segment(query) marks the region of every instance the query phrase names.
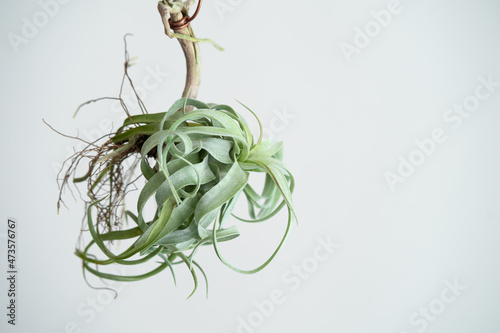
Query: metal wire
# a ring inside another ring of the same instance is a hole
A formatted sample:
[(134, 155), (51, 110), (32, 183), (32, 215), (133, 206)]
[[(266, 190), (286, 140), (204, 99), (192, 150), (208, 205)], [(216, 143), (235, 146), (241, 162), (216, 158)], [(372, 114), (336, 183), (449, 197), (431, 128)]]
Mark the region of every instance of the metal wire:
[(178, 30), (186, 27), (191, 21), (195, 19), (199, 12), (201, 6), (202, 0), (198, 0), (198, 4), (195, 12), (194, 12), (193, 16), (186, 15), (180, 20), (176, 22), (172, 22), (170, 17), (169, 20), (168, 19), (171, 28), (174, 30)]

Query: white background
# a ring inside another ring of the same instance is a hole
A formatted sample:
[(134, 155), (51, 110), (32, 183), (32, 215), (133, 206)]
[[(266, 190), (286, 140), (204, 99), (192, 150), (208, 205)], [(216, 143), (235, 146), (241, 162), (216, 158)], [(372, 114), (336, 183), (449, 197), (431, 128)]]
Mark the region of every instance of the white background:
[[(112, 293), (90, 289), (81, 276), (81, 264), (73, 253), (83, 214), (83, 205), (67, 196), (68, 208), (56, 214), (57, 189), (55, 169), (77, 143), (56, 134), (43, 124), (42, 118), (64, 133), (90, 138), (101, 130), (103, 118), (118, 125), (124, 116), (108, 102), (90, 105), (75, 119), (71, 118), (77, 104), (96, 97), (117, 96), (123, 67), (123, 34), (134, 33), (129, 40), (129, 55), (138, 58), (129, 72), (139, 85), (145, 80), (156, 84), (144, 97), (150, 112), (163, 112), (182, 93), (185, 65), (178, 43), (165, 37), (155, 1), (68, 1), (44, 22), (43, 9), (37, 0), (0, 3), (1, 137), (3, 152), (1, 167), (1, 270), (6, 272), (5, 239), (7, 217), (18, 219), (18, 316), (15, 328), (6, 324), (6, 279), (1, 278), (0, 313), (2, 332), (125, 332), (148, 331), (229, 333), (234, 332), (338, 332), (347, 333), (370, 332), (471, 332), (494, 333), (500, 330), (499, 208), (500, 190), (500, 86), (455, 129), (443, 117), (449, 109), (474, 95), (480, 76), (500, 83), (500, 5), (495, 1), (429, 1), (401, 0), (398, 11), (380, 31), (372, 30), (371, 42), (347, 59), (340, 49), (344, 42), (355, 46), (356, 28), (379, 27), (370, 12), (387, 9), (389, 1), (282, 1), (206, 0), (193, 26), (198, 36), (212, 38), (226, 49), (221, 53), (208, 44), (200, 45), (204, 64), (200, 100), (237, 105), (236, 98), (252, 108), (259, 115), (268, 134), (286, 143), (285, 160), (296, 176), (297, 185), (294, 197), (299, 222), (274, 262), (259, 274), (247, 276), (232, 271), (219, 262), (210, 246), (197, 253), (210, 281), (209, 299), (205, 299), (204, 286), (189, 300), (185, 300), (193, 285), (186, 267), (177, 267), (177, 287), (167, 271), (146, 281), (114, 286), (120, 290), (117, 300), (111, 300)], [(284, 215), (275, 220), (262, 226), (241, 226), (243, 237), (222, 248), (230, 260), (248, 269), (266, 259), (284, 231)], [(441, 128), (447, 138), (411, 174), (391, 190), (385, 176), (388, 171), (397, 175), (400, 158), (408, 159), (418, 148), (415, 141), (428, 139), (435, 128)], [(320, 252), (323, 262), (314, 257), (317, 246), (329, 238), (339, 246), (330, 253)], [(27, 38), (23, 36), (24, 19), (42, 25)], [(281, 304), (269, 305), (272, 293), (282, 293)], [(293, 275), (293, 266), (308, 270), (308, 275)], [(452, 292), (446, 283), (458, 284), (464, 289)], [(14, 46), (12, 34), (27, 39)], [(151, 70), (161, 74), (151, 81)], [(255, 302), (268, 307), (261, 311)]]

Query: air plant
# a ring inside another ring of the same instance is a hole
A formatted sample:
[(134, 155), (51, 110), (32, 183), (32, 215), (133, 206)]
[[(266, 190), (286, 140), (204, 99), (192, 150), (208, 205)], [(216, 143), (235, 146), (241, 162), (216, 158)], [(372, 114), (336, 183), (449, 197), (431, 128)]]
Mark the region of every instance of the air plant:
[[(218, 258), (228, 267), (238, 272), (249, 274), (258, 272), (269, 264), (283, 245), (295, 216), (292, 201), (294, 179), (288, 167), (282, 162), (283, 144), (262, 139), (262, 127), (255, 113), (241, 103), (258, 121), (260, 129), (258, 137), (254, 138), (245, 119), (229, 105), (202, 102), (195, 98), (198, 89), (200, 68), (198, 42), (205, 40), (195, 38), (189, 22), (198, 14), (201, 0), (193, 18), (188, 13), (191, 2), (173, 1), (160, 1), (158, 7), (168, 36), (179, 40), (185, 54), (187, 66), (186, 86), (182, 98), (174, 102), (166, 112), (148, 113), (141, 99), (136, 95), (142, 114), (130, 115), (121, 95), (116, 99), (120, 101), (127, 115), (121, 127), (76, 153), (63, 168), (58, 205), (63, 204), (62, 195), (71, 180), (75, 183), (87, 182), (86, 207), (84, 233), (90, 233), (91, 241), (76, 248), (76, 254), (82, 261), (84, 271), (105, 279), (121, 281), (135, 281), (145, 279), (169, 268), (174, 276), (173, 265), (185, 263), (192, 274), (196, 291), (197, 279), (195, 267), (206, 277), (201, 267), (194, 259), (197, 250), (203, 245), (212, 245)], [(274, 252), (262, 265), (250, 270), (242, 270), (227, 262), (221, 254), (219, 243), (229, 241), (240, 235), (236, 225), (228, 225), (230, 218), (250, 223), (267, 221), (283, 209), (288, 209), (288, 219), (285, 233)], [(142, 274), (133, 276), (107, 273), (102, 269), (110, 265), (140, 265), (160, 260), (154, 268)], [(139, 192), (135, 214), (125, 207), (125, 199), (139, 181), (145, 181)], [(233, 211), (240, 196), (247, 201), (249, 218), (245, 219), (234, 215)], [(264, 185), (260, 194), (249, 183), (250, 173), (265, 173)], [(127, 80), (135, 90), (128, 73), (129, 61), (127, 51), (121, 89)], [(112, 252), (112, 244), (124, 240), (131, 244), (119, 253)], [(151, 219), (145, 218), (145, 211), (152, 202), (157, 209)], [(87, 171), (83, 176), (76, 175), (77, 167), (85, 162), (89, 163)], [(124, 230), (124, 220), (134, 224)]]

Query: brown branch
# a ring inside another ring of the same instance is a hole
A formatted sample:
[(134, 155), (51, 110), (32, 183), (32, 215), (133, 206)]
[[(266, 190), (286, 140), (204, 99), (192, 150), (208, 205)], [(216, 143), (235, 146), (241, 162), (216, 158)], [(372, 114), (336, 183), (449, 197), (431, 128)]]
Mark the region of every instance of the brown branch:
[(185, 6), (179, 11), (173, 10), (169, 11), (167, 6), (159, 3), (158, 7), (165, 29), (165, 33), (171, 38), (177, 38), (184, 53), (186, 61), (186, 81), (182, 97), (187, 97), (195, 99), (197, 97), (201, 79), (201, 64), (198, 43), (179, 36), (185, 36), (193, 38), (196, 38), (190, 24), (180, 29), (174, 29), (172, 33), (168, 19), (170, 18), (172, 22), (178, 22), (188, 15), (189, 6)]

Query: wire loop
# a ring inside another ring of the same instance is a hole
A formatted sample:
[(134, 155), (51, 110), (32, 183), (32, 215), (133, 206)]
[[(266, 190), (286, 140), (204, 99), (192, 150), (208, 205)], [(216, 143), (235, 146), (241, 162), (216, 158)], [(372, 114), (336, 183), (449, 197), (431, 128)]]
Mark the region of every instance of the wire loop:
[(188, 14), (185, 16), (180, 20), (176, 22), (172, 22), (171, 18), (168, 19), (171, 28), (174, 30), (179, 30), (189, 25), (191, 21), (195, 19), (199, 12), (201, 6), (202, 0), (198, 0), (198, 4), (195, 12), (194, 12), (193, 16), (189, 16)]

